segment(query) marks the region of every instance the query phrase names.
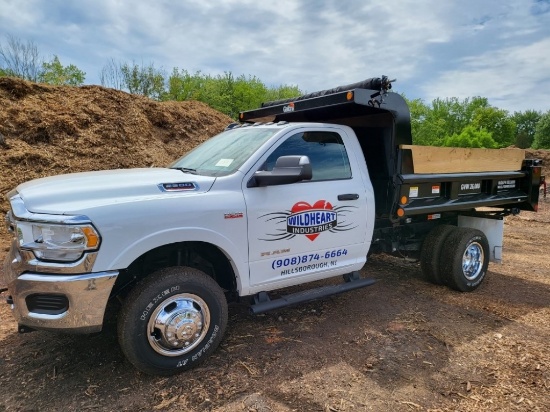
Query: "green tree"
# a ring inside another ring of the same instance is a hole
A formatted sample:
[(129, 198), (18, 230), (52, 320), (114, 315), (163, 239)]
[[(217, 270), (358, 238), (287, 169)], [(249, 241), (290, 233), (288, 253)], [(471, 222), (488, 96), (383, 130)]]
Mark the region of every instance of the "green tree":
[(214, 76), (206, 75), (199, 72), (192, 74), (185, 70), (174, 68), (167, 82), (167, 90), (162, 96), (162, 100), (197, 100), (205, 103), (213, 108), (226, 114), (236, 119), (240, 111), (252, 109), (260, 106), (262, 102), (299, 96), (303, 93), (296, 87), (285, 85), (269, 89), (258, 77), (241, 75), (236, 77), (230, 72), (226, 72), (222, 75)]
[(262, 100), (262, 104), (264, 102), (274, 101), (284, 99), (289, 99), (297, 97), (304, 94), (297, 86), (293, 85), (281, 85), (276, 87), (267, 88), (266, 94)]
[(162, 96), (162, 100), (173, 100), (177, 101), (194, 100), (202, 101), (201, 98), (201, 91), (203, 88), (207, 79), (207, 76), (203, 75), (198, 71), (191, 75), (187, 70), (179, 70), (178, 68), (174, 68), (167, 81), (167, 90)]
[(163, 69), (156, 69), (153, 63), (146, 65), (139, 65), (132, 61), (132, 64), (124, 63), (120, 65), (120, 73), (121, 71), (124, 86), (131, 94), (138, 94), (155, 99), (160, 100), (162, 95), (165, 93), (165, 75)]
[(239, 112), (241, 111), (253, 109), (259, 107), (267, 96), (267, 89), (264, 83), (259, 80), (256, 76), (247, 76), (241, 75), (236, 80), (233, 87), (233, 91), (232, 112), (231, 117), (236, 118)]
[(543, 114), (537, 124), (534, 137), (533, 148), (538, 149), (550, 149), (550, 111)]
[(234, 97), (235, 79), (231, 72), (224, 72), (224, 74), (215, 77), (207, 78), (205, 85), (203, 97), (203, 101), (213, 108), (234, 118), (238, 115), (235, 111)]
[(516, 136), (515, 145), (520, 148), (528, 148), (532, 146), (534, 139), (535, 134), (536, 126), (541, 117), (541, 113), (537, 111), (533, 110), (527, 110), (524, 112), (515, 112), (512, 117), (512, 119), (516, 124)]
[(492, 137), (490, 132), (482, 129), (476, 129), (473, 125), (468, 125), (459, 133), (446, 138), (444, 142), (444, 146), (451, 147), (458, 147), (489, 148), (497, 148), (498, 146), (497, 142)]
[(443, 126), (444, 122), (441, 120), (435, 119), (429, 119), (431, 108), (426, 105), (422, 99), (407, 100), (405, 96), (402, 96), (406, 99), (410, 111), (411, 125), (411, 131), (414, 144), (421, 145), (437, 145), (442, 143), (437, 141), (436, 140), (436, 136), (444, 135)]
[(166, 94), (165, 85), (165, 74), (163, 69), (157, 69), (152, 62), (148, 65), (138, 64), (134, 62), (130, 63), (118, 63), (112, 58), (101, 70), (99, 75), (101, 85), (105, 87), (109, 87), (121, 90), (125, 90), (133, 94), (139, 94), (151, 98), (159, 100)]
[(437, 98), (432, 101), (431, 105), (426, 105), (423, 101), (419, 99), (408, 101), (411, 113), (411, 123), (413, 139), (414, 144), (423, 145), (433, 145), (440, 146), (445, 144), (445, 139), (452, 136), (457, 136), (473, 121), (476, 112), (484, 108), (489, 107), (488, 100), (481, 97), (467, 98), (463, 100), (454, 97), (443, 99)]
[(442, 120), (445, 136), (451, 136), (455, 134), (459, 134), (465, 127), (471, 123), (475, 116), (476, 112), (483, 108), (489, 107), (487, 98), (478, 97), (468, 98), (461, 100), (455, 97), (443, 99), (438, 98), (432, 101), (432, 107), (427, 120), (432, 121)]
[(248, 110), (259, 107), (264, 102), (295, 97), (302, 94), (298, 88), (286, 85), (281, 86), (269, 89), (255, 76), (250, 76), (241, 75), (235, 79), (230, 72), (226, 72), (223, 76), (219, 76), (211, 80), (214, 87), (214, 91), (207, 102), (214, 108), (236, 119), (240, 111)]
[(83, 84), (85, 79), (85, 72), (77, 68), (75, 65), (71, 64), (67, 66), (63, 66), (59, 59), (55, 54), (51, 62), (43, 62), (42, 67), (43, 69), (39, 76), (38, 81), (49, 84), (56, 85), (64, 85), (79, 86)]
[(515, 138), (516, 124), (510, 117), (507, 111), (495, 108), (491, 106), (480, 107), (475, 110), (471, 124), (476, 128), (485, 130), (491, 133), (492, 137), (499, 147), (506, 147), (515, 143)]
[[(414, 144), (423, 145), (448, 146), (452, 143), (464, 147), (469, 141), (472, 147), (494, 147), (505, 147), (515, 143), (516, 139), (516, 123), (509, 115), (507, 111), (490, 106), (487, 99), (482, 97), (467, 98), (463, 100), (454, 97), (443, 99), (437, 98), (428, 106), (420, 99), (408, 101), (411, 114), (411, 126)], [(488, 135), (482, 131), (488, 132)], [(491, 137), (490, 141), (487, 136)]]

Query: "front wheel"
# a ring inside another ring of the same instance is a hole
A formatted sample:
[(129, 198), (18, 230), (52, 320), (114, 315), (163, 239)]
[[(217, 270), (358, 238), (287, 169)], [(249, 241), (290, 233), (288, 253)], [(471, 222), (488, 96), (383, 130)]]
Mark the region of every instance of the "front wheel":
[(485, 278), (490, 257), (490, 251), (488, 241), (484, 233), (477, 229), (465, 228), (455, 228), (447, 238), (440, 259), (440, 272), (444, 274), (446, 284), (453, 289), (464, 292), (473, 291), (480, 285)]
[(133, 289), (124, 302), (118, 321), (118, 339), (123, 352), (130, 362), (138, 369), (146, 373), (156, 375), (170, 375), (190, 369), (205, 360), (217, 347), (221, 341), (226, 328), (228, 315), (227, 305), (223, 291), (213, 279), (197, 269), (185, 267), (169, 267), (153, 273)]

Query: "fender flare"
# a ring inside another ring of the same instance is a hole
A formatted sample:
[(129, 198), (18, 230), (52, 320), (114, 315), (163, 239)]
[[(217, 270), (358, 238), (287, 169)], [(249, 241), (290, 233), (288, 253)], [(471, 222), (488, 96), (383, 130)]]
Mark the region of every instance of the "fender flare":
[(118, 270), (129, 267), (134, 261), (146, 253), (156, 248), (171, 244), (188, 241), (208, 243), (218, 248), (227, 258), (232, 267), (235, 274), (235, 279), (238, 291), (248, 288), (248, 256), (242, 253), (237, 246), (227, 238), (214, 231), (201, 228), (173, 228), (153, 233), (130, 244), (119, 253), (112, 261), (109, 265), (109, 270)]

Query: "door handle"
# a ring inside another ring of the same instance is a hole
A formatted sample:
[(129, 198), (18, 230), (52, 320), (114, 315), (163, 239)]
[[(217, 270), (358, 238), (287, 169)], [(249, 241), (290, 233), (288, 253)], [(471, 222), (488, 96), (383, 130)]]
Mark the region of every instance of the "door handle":
[(359, 199), (359, 195), (357, 194), (341, 194), (337, 196), (338, 200), (343, 201), (355, 200)]

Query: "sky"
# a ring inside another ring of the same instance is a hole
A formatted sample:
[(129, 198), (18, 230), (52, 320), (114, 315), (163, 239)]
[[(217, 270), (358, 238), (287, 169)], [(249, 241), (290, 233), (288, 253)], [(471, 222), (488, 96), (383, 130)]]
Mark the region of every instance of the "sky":
[(169, 73), (176, 67), (192, 73), (197, 71), (214, 76), (228, 71), (235, 75), (255, 76), (268, 86), (293, 85), (305, 92), (313, 92), (384, 75), (397, 79), (393, 89), (412, 99), (421, 99), (428, 103), (437, 98), (482, 96), (488, 98), (491, 105), (511, 112), (529, 110), (550, 111), (550, 0), (469, 0), (453, 1), (431, 0), (226, 0), (0, 0), (0, 44), (5, 45), (9, 34), (23, 41), (32, 41), (47, 61), (57, 55), (63, 65), (73, 64), (86, 73), (86, 84), (100, 84), (100, 72), (111, 60), (155, 66)]

